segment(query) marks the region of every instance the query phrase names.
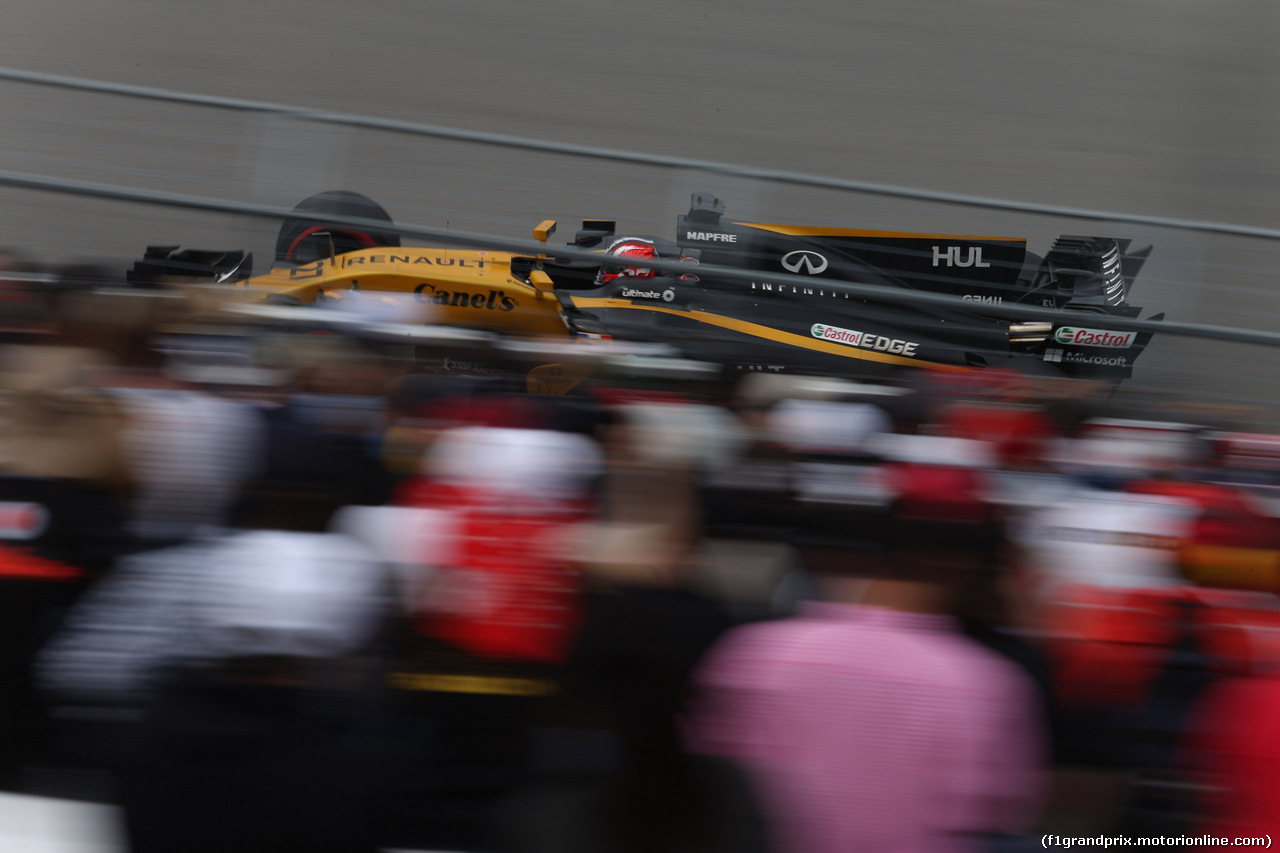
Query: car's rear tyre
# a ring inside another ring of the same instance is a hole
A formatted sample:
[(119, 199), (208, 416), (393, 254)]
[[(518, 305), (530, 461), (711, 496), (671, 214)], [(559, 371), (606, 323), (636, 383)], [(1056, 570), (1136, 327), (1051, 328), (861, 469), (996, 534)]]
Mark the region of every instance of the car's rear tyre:
[(396, 232), (375, 228), (356, 228), (344, 225), (328, 224), (321, 218), (311, 217), (327, 215), (374, 220), (390, 224), (394, 221), (381, 206), (367, 197), (358, 193), (338, 190), (319, 193), (304, 200), (294, 208), (294, 213), (306, 213), (306, 218), (288, 217), (282, 224), (276, 243), (276, 261), (283, 263), (307, 263), (329, 256), (329, 240), (337, 254), (367, 248), (400, 246), (400, 237)]

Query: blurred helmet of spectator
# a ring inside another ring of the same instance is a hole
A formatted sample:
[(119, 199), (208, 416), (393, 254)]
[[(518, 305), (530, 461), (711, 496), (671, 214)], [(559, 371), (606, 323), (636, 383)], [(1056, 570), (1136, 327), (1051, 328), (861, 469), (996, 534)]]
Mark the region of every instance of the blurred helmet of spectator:
[(131, 527), (139, 536), (157, 541), (175, 541), (187, 537), (204, 525), (226, 525), (231, 511), (246, 485), (261, 472), (266, 428), (259, 412), (246, 404), (193, 390), (114, 388), (112, 394), (129, 416), (122, 438), (134, 490)]
[(209, 581), (203, 595), (192, 604), (191, 629), (200, 637), (200, 646), (208, 656), (225, 659), (267, 656), (333, 658), (360, 649), (371, 637), (380, 599), (379, 578), (371, 554), (348, 537), (334, 534), (313, 534), (278, 531), (251, 531), (233, 535), (209, 550), (205, 570)]
[(432, 446), (426, 468), (439, 483), (462, 487), (497, 503), (530, 504), (554, 504), (581, 499), (601, 470), (600, 451), (593, 441), (584, 436), (547, 430), (470, 426), (447, 430)]
[(625, 442), (630, 457), (647, 464), (710, 469), (719, 469), (731, 463), (745, 444), (745, 435), (726, 411), (718, 407), (703, 404), (636, 402), (622, 405), (617, 410), (620, 427), (628, 433)]
[(1120, 492), (1088, 490), (1077, 493), (1043, 509), (1029, 513), (1017, 526), (1016, 538), (1024, 555), (1028, 577), (1042, 601), (1052, 601), (1059, 586), (1080, 585), (1121, 588), (1167, 588), (1184, 582), (1178, 567), (1179, 547), (1191, 531), (1196, 512), (1195, 505), (1185, 499)]
[(872, 404), (834, 401), (789, 399), (779, 403), (771, 409), (767, 418), (768, 430), (774, 442), (801, 453), (853, 453), (861, 451), (870, 437), (892, 430), (891, 418), (879, 407)]
[(1204, 458), (1205, 446), (1199, 437), (1199, 428), (1190, 425), (1134, 420), (1094, 418), (1080, 425), (1074, 438), (1060, 441), (1053, 455), (1054, 464), (1059, 470), (1098, 488), (1113, 489), (1133, 480), (1154, 476), (1167, 476), (1189, 465), (1197, 464)]
[[(906, 576), (908, 569), (927, 568), (943, 554), (950, 569), (977, 569), (994, 556), (1003, 542), (1004, 530), (1000, 512), (993, 500), (989, 472), (995, 458), (993, 446), (988, 442), (942, 436), (882, 435), (873, 444), (884, 460), (883, 481), (892, 504), (885, 534), (894, 574)], [(933, 580), (960, 582), (965, 578), (943, 575)]]
[[(588, 514), (591, 490), (600, 467), (600, 450), (586, 436), (552, 431), (471, 426), (445, 430), (435, 442), (428, 456), (426, 481), (401, 493), (408, 506), (437, 512), (410, 520), (419, 532), (412, 546), (420, 556), (404, 578), (407, 593), (419, 596), (409, 604), (418, 614), (418, 632), (479, 658), (544, 663), (562, 663), (577, 622), (579, 580), (573, 568), (578, 540), (576, 525)], [(414, 579), (415, 570), (429, 575), (427, 584)]]

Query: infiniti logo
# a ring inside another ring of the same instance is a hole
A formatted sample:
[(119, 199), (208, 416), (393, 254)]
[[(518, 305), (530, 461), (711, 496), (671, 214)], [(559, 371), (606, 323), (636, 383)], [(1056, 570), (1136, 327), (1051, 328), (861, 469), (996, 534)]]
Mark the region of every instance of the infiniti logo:
[(820, 274), (828, 268), (828, 260), (819, 253), (806, 250), (800, 250), (788, 253), (781, 260), (782, 265), (788, 272), (813, 275)]

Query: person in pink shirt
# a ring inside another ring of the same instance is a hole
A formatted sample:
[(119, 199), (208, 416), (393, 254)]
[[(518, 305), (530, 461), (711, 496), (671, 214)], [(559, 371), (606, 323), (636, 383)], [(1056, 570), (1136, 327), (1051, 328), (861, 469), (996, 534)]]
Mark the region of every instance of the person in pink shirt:
[(806, 604), (797, 617), (745, 626), (731, 632), (710, 651), (695, 679), (699, 699), (686, 734), (693, 749), (739, 760), (755, 782), (770, 814), (776, 849), (798, 853), (978, 850), (988, 838), (1027, 830), (1040, 800), (1047, 752), (1039, 702), (1030, 679), (1012, 662), (964, 637), (958, 622), (947, 614), (960, 583), (997, 552), (999, 529), (975, 499), (947, 507), (919, 505), (900, 498), (890, 519), (862, 518), (868, 537), (881, 540), (860, 553), (850, 551), (843, 575), (819, 578), (825, 601)]

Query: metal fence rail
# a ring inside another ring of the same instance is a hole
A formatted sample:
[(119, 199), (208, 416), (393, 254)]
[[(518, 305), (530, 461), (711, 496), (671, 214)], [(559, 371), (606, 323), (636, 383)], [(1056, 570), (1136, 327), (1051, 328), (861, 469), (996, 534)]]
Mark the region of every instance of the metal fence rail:
[(889, 185), (797, 172), (535, 139), (516, 135), (493, 133), (252, 100), (230, 98), (57, 75), (0, 67), (0, 79), (32, 84), (246, 112), (274, 114), (310, 122), (399, 133), (579, 157), (685, 170), (880, 196), (1073, 219), (1096, 220), (1164, 228), (1280, 240), (1280, 230), (1219, 222), (1160, 217), (1031, 203)]

